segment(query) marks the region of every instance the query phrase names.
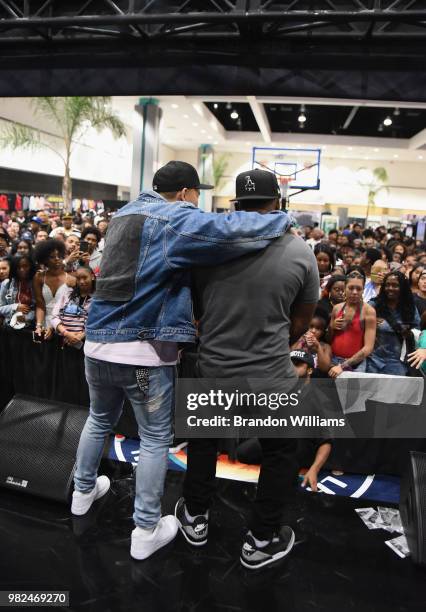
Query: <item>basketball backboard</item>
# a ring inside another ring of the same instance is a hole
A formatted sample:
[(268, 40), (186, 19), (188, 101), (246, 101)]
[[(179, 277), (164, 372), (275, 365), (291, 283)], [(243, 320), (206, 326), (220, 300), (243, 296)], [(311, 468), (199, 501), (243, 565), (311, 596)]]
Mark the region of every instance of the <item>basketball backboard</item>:
[(320, 189), (320, 167), (321, 149), (284, 148), (258, 147), (253, 147), (252, 154), (252, 167), (262, 169), (268, 170), (276, 174), (278, 179), (287, 179), (288, 185), (288, 189), (295, 190)]

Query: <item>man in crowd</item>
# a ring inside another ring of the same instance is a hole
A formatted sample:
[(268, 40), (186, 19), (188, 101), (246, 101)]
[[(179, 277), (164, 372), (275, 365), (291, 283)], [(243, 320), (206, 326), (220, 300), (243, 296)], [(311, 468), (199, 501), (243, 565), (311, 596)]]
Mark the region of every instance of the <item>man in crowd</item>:
[[(198, 376), (206, 378), (239, 378), (296, 379), (297, 375), (290, 358), (290, 344), (306, 332), (318, 301), (319, 277), (316, 260), (312, 251), (301, 238), (287, 232), (266, 249), (216, 267), (197, 270), (194, 275), (193, 286), (196, 309), (196, 317), (199, 321), (199, 352), (197, 366)], [(280, 521), (286, 498), (293, 486), (297, 471), (296, 440), (283, 438), (261, 438), (262, 460), (258, 487), (253, 508), (253, 517), (242, 547), (240, 561), (246, 567), (252, 569), (260, 568), (286, 556), (293, 546), (295, 537), (291, 527), (281, 527)], [(191, 545), (200, 546), (207, 542), (209, 509), (214, 491), (217, 448), (218, 441), (214, 439), (190, 439), (188, 449), (187, 469), (182, 498), (177, 503), (175, 512), (182, 534)], [(248, 215), (265, 215), (280, 208), (280, 191), (275, 175), (264, 170), (255, 170), (237, 175), (235, 209), (247, 211)]]
[(192, 308), (189, 269), (196, 264), (209, 265), (230, 260), (262, 249), (289, 229), (290, 221), (285, 213), (271, 210), (269, 214), (240, 212), (228, 214), (203, 213), (197, 207), (200, 190), (212, 187), (201, 184), (195, 168), (184, 162), (175, 161), (160, 168), (154, 176), (153, 191), (142, 192), (137, 199), (123, 207), (113, 218), (109, 227), (96, 294), (92, 303), (86, 330), (86, 373), (91, 399), (90, 414), (82, 433), (78, 450), (74, 492), (71, 511), (78, 516), (87, 512), (94, 500), (105, 494), (110, 486), (107, 476), (96, 477), (105, 441), (119, 419), (125, 396), (131, 401), (140, 432), (140, 456), (137, 471), (134, 521), (136, 526), (131, 537), (131, 556), (136, 559), (145, 559), (176, 536), (177, 524), (173, 516), (161, 517), (160, 503), (167, 466), (168, 447), (171, 442), (174, 394), (174, 374), (179, 342), (194, 342), (196, 333), (192, 320)]
[(101, 239), (101, 234), (98, 228), (90, 226), (88, 226), (81, 232), (81, 242), (87, 242), (88, 247), (87, 252), (83, 254), (82, 261), (92, 269), (96, 275), (99, 273), (102, 257), (102, 253), (99, 251), (98, 246)]

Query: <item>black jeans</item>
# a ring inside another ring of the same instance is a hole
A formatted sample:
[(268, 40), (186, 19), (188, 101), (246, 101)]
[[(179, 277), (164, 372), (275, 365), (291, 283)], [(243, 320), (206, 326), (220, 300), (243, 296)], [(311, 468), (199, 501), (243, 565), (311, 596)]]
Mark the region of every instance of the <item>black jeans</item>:
[[(249, 527), (256, 538), (263, 540), (270, 539), (280, 526), (286, 498), (291, 492), (295, 484), (298, 470), (298, 463), (296, 455), (297, 445), (297, 439), (264, 439), (259, 440), (262, 450), (262, 458), (256, 498), (253, 503), (252, 516)], [(188, 446), (187, 469), (183, 492), (187, 508), (190, 515), (194, 516), (205, 513), (209, 509), (215, 490), (215, 483), (216, 463), (218, 443), (218, 439), (191, 439)]]

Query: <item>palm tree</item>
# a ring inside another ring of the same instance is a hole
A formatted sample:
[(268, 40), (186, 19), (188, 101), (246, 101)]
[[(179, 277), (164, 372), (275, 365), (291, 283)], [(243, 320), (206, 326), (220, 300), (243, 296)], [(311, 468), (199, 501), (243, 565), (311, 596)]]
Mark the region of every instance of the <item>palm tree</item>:
[(53, 145), (41, 140), (41, 131), (19, 123), (11, 123), (3, 129), (0, 138), (3, 145), (15, 149), (22, 148), (33, 149), (48, 148), (60, 157), (64, 165), (64, 174), (62, 186), (62, 193), (65, 211), (71, 211), (72, 187), (70, 167), (71, 159), (75, 147), (90, 127), (100, 131), (108, 128), (116, 139), (125, 134), (125, 126), (112, 108), (110, 97), (39, 97), (33, 99), (32, 103), (35, 116), (39, 118), (44, 117), (54, 124), (64, 144), (65, 152), (59, 150)]
[(375, 207), (375, 201), (376, 197), (380, 191), (385, 190), (389, 193), (389, 189), (387, 185), (388, 181), (388, 175), (386, 169), (382, 167), (377, 167), (371, 171), (364, 168), (359, 168), (359, 172), (364, 171), (367, 173), (366, 181), (362, 178), (358, 181), (360, 185), (368, 189), (368, 200), (366, 214), (366, 222), (368, 220), (370, 209)]

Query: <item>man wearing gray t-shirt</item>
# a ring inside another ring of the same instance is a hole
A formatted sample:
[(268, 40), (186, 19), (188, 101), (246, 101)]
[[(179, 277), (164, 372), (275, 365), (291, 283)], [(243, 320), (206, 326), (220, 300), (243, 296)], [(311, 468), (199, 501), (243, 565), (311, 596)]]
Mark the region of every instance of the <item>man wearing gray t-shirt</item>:
[[(318, 300), (319, 278), (316, 260), (312, 251), (301, 238), (293, 234), (287, 234), (275, 240), (266, 250), (213, 268), (205, 268), (194, 272), (193, 287), (196, 317), (199, 321), (199, 352), (196, 368), (197, 376), (205, 378), (245, 378), (296, 379), (297, 375), (291, 362), (289, 345), (307, 330)], [(279, 525), (286, 497), (293, 485), (297, 472), (296, 439), (260, 439), (263, 455), (256, 498), (253, 505), (253, 518), (241, 550), (241, 563), (250, 570), (262, 567), (286, 556), (293, 546), (295, 537), (291, 528)], [(209, 508), (214, 491), (217, 443), (215, 439), (192, 439), (189, 443), (184, 495), (177, 503), (175, 513), (184, 536), (194, 547), (207, 543)], [(255, 170), (237, 175), (235, 209), (265, 213), (280, 207), (279, 188), (275, 175), (264, 170)]]

